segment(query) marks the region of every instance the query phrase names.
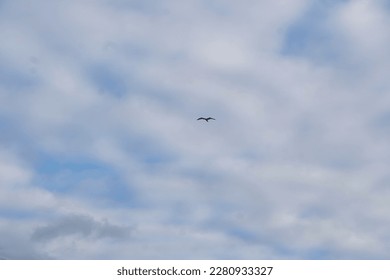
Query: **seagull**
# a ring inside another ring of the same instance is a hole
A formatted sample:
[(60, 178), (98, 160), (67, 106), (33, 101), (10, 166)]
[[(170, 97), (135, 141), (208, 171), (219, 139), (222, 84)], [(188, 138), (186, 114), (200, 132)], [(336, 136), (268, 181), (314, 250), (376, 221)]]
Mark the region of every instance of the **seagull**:
[(207, 122), (210, 120), (216, 120), (214, 118), (210, 117), (207, 118), (201, 117), (196, 120), (205, 120)]

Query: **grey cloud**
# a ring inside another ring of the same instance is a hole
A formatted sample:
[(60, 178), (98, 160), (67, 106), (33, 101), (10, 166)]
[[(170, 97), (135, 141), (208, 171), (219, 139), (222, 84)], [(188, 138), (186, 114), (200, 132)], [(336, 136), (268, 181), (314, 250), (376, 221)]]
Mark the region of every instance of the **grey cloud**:
[(90, 217), (82, 215), (68, 215), (70, 216), (61, 217), (56, 221), (45, 226), (38, 227), (32, 234), (32, 240), (44, 242), (63, 237), (73, 235), (79, 236), (83, 238), (89, 237), (96, 238), (107, 238), (120, 239), (128, 237), (131, 233), (131, 229), (110, 224), (106, 221), (97, 221)]
[(28, 228), (10, 224), (6, 226), (3, 222), (0, 226), (0, 259), (20, 260), (49, 259), (54, 259), (49, 253), (45, 252), (40, 248), (35, 246), (28, 238)]

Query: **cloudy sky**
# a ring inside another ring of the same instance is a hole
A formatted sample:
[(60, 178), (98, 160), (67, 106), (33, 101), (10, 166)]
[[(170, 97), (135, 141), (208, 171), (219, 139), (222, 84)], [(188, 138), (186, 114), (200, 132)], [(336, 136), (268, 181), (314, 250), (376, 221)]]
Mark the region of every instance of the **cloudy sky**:
[[(390, 259), (390, 51), (390, 6), (386, 0), (166, 0), (162, 1), (124, 0), (2, 0), (0, 7), (0, 259)], [(217, 121), (196, 121), (199, 116), (213, 116)]]

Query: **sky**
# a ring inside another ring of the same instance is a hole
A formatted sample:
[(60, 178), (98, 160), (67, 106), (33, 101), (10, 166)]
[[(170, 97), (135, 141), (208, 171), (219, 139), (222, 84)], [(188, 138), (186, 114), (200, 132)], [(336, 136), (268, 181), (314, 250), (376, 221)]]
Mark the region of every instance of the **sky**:
[[(0, 259), (390, 259), (390, 78), (390, 6), (386, 0), (241, 0), (175, 0), (153, 1), (129, 0), (1, 0), (0, 8)], [(215, 121), (196, 121), (200, 116), (215, 117)]]

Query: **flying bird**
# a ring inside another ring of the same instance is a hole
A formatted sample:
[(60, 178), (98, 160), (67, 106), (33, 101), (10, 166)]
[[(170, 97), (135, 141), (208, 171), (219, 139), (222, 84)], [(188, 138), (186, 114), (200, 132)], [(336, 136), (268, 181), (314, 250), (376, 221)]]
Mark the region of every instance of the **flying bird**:
[(210, 120), (216, 120), (214, 118), (210, 117), (207, 118), (201, 117), (196, 120), (205, 120), (207, 122)]

